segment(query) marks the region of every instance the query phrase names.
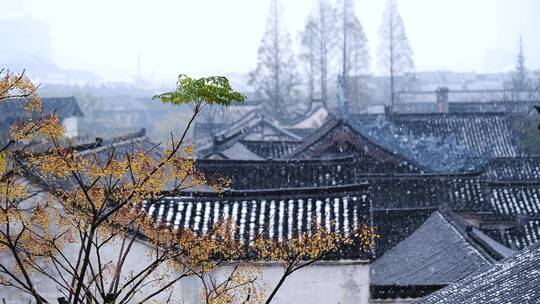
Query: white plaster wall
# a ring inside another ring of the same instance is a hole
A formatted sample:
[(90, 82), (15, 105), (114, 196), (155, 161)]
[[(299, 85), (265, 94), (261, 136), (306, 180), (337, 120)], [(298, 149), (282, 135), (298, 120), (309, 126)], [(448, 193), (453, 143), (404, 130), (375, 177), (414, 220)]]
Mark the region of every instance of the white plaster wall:
[[(334, 304), (365, 304), (369, 303), (369, 266), (366, 262), (346, 261), (339, 262), (323, 262), (306, 267), (288, 277), (284, 284), (277, 294), (274, 303), (284, 304), (305, 303)], [(268, 265), (264, 267), (263, 276), (264, 281), (270, 285), (269, 289), (276, 285), (283, 272), (283, 267), (275, 265), (272, 266)]]
[[(310, 303), (331, 304), (369, 304), (369, 264), (365, 261), (337, 261), (335, 262), (323, 262), (306, 267), (293, 274), (287, 279), (274, 299), (273, 303), (284, 304)], [(173, 303), (193, 304), (198, 303), (202, 288), (200, 281), (194, 277), (181, 280), (175, 287), (171, 298)], [(126, 261), (125, 269), (136, 271), (147, 265), (149, 248), (145, 242), (136, 242), (131, 253)], [(269, 294), (283, 273), (283, 267), (276, 263), (262, 264), (262, 278), (258, 279), (258, 284), (267, 286), (264, 291)], [(60, 295), (52, 281), (42, 277), (37, 277), (37, 289), (52, 303), (57, 303), (57, 299)], [(0, 299), (5, 297), (6, 303), (28, 303), (29, 298), (16, 289), (0, 286)], [(115, 261), (119, 251), (120, 242), (116, 242), (116, 244), (105, 249), (102, 254), (111, 261)], [(214, 277), (220, 277), (230, 272), (233, 266), (222, 266), (213, 271)], [(132, 300), (135, 302), (142, 299), (149, 290), (156, 290), (151, 287), (145, 289)], [(160, 303), (165, 300), (168, 294), (163, 294), (159, 297), (154, 298)], [(77, 254), (74, 248), (68, 253), (73, 256)], [(157, 274), (164, 273), (166, 269), (162, 268)], [(248, 263), (241, 267), (249, 267)]]
[[(273, 303), (284, 304), (311, 303), (326, 304), (369, 304), (369, 265), (364, 261), (341, 261), (339, 262), (323, 262), (306, 267), (290, 275), (274, 298)], [(284, 268), (276, 263), (263, 263), (262, 278), (257, 283), (265, 286), (264, 291), (268, 296), (283, 274)], [(182, 292), (184, 303), (198, 303), (197, 298), (200, 293), (201, 286), (196, 282), (183, 281)], [(224, 273), (229, 273), (233, 266), (222, 266), (213, 273), (217, 277)]]
[(76, 117), (70, 117), (63, 119), (62, 123), (65, 129), (65, 136), (69, 138), (72, 138), (78, 136), (78, 118)]

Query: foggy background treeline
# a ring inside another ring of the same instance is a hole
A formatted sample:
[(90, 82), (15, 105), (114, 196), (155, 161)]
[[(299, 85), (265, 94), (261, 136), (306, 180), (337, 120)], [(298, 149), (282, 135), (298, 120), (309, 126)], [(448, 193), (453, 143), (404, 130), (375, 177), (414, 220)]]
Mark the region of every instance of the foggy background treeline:
[[(331, 109), (336, 109), (338, 94), (351, 101), (354, 112), (361, 112), (369, 104), (389, 104), (397, 102), (400, 91), (433, 91), (442, 85), (454, 90), (535, 90), (539, 88), (540, 44), (534, 32), (534, 11), (540, 4), (534, 0), (507, 1), (436, 1), (396, 1), (310, 0), (294, 2), (234, 0), (224, 4), (206, 0), (201, 3), (172, 3), (165, 1), (147, 5), (121, 1), (110, 4), (101, 1), (76, 7), (66, 1), (53, 1), (46, 5), (32, 1), (5, 3), (6, 13), (0, 17), (0, 63), (14, 72), (25, 69), (34, 80), (42, 84), (40, 91), (42, 96), (75, 96), (86, 116), (80, 120), (80, 135), (111, 136), (146, 128), (152, 137), (164, 138), (183, 125), (183, 117), (189, 109), (171, 108), (150, 101), (152, 95), (173, 88), (176, 73), (209, 74), (223, 74), (229, 77), (234, 85), (248, 96), (248, 103), (264, 103), (275, 115), (285, 118), (304, 113), (314, 101), (320, 101)], [(202, 21), (188, 15), (208, 16)], [(207, 120), (216, 119), (215, 115), (205, 115)], [(84, 22), (88, 17), (94, 22)]]

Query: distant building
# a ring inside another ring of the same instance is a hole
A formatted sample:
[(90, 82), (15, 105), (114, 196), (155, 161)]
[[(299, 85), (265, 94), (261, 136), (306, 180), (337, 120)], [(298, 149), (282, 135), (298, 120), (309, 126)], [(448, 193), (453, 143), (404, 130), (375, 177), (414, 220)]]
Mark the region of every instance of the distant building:
[[(83, 113), (74, 97), (66, 97), (64, 98), (41, 98), (42, 108), (42, 113), (53, 113), (59, 117), (65, 129), (65, 136), (68, 138), (76, 138), (79, 134), (79, 119), (83, 117)], [(24, 103), (19, 100), (9, 99), (0, 103), (0, 132), (0, 142), (8, 140), (10, 135), (10, 128), (13, 123), (16, 123), (26, 121), (28, 117), (24, 109)]]
[(527, 113), (531, 111), (534, 105), (540, 103), (540, 91), (520, 91), (498, 90), (452, 90), (447, 87), (440, 87), (433, 91), (402, 91), (397, 93), (397, 101), (391, 110), (395, 113), (478, 113), (486, 112), (515, 113)]
[[(520, 92), (509, 90), (505, 84), (510, 76), (508, 73), (491, 73), (485, 74), (470, 72), (431, 71), (433, 72), (418, 72), (407, 74), (396, 79), (396, 101), (393, 109), (387, 109), (397, 113), (423, 113), (440, 112), (441, 110), (437, 104), (437, 91), (442, 88), (448, 91), (447, 100), (451, 107), (443, 111), (449, 112), (469, 110), (468, 106), (461, 108), (462, 103), (474, 103), (474, 111), (487, 111), (491, 110), (506, 111), (516, 105), (514, 102), (523, 102), (540, 101), (540, 92), (536, 89)], [(390, 105), (390, 92), (389, 77), (385, 76), (362, 75), (350, 77), (347, 97), (351, 104), (351, 110), (355, 113), (380, 113), (384, 112), (383, 108)], [(451, 105), (456, 104), (456, 109)]]

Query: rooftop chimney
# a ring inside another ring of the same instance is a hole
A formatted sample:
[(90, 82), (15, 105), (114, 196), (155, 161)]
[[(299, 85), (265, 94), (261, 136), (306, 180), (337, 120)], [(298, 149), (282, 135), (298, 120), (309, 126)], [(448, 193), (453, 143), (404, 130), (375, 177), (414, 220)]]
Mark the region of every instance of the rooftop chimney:
[(440, 87), (436, 89), (437, 104), (436, 102), (437, 108), (437, 112), (442, 113), (447, 113), (449, 109), (448, 102), (448, 97), (449, 89), (446, 87)]

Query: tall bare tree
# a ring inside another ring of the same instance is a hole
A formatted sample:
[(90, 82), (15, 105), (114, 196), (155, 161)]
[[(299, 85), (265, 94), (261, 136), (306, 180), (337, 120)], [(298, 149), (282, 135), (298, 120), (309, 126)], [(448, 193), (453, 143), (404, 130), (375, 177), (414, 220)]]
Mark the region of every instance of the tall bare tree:
[(319, 78), (317, 66), (318, 49), (317, 46), (317, 26), (314, 19), (310, 16), (307, 21), (304, 29), (301, 33), (301, 48), (300, 59), (304, 70), (304, 74), (307, 76), (308, 98), (311, 103), (315, 99), (317, 78)]
[(313, 75), (308, 77), (313, 84), (315, 94), (320, 94), (320, 98), (327, 107), (328, 105), (329, 93), (329, 82), (331, 78), (332, 60), (335, 56), (336, 35), (337, 26), (336, 25), (336, 10), (328, 0), (318, 0), (316, 6), (307, 19), (305, 28), (301, 35), (302, 49), (301, 59), (309, 66), (308, 61), (313, 59)]
[(369, 71), (369, 53), (367, 39), (360, 21), (354, 12), (354, 0), (338, 0), (336, 5), (338, 18), (337, 24), (340, 50), (341, 54), (341, 66), (340, 70), (343, 88), (343, 93), (346, 98), (350, 98), (350, 94), (348, 86), (350, 85), (352, 75), (358, 76), (360, 74)]
[(348, 84), (350, 86), (347, 98), (357, 106), (359, 106), (360, 101), (367, 96), (366, 90), (365, 75), (369, 74), (370, 70), (370, 59), (368, 41), (362, 26), (358, 19), (355, 18), (351, 26), (349, 47), (348, 56), (349, 63), (347, 65), (349, 69), (348, 73), (349, 77)]
[(400, 76), (407, 72), (414, 70), (414, 64), (412, 56), (412, 50), (409, 43), (402, 18), (398, 11), (396, 0), (387, 0), (387, 4), (383, 14), (383, 20), (379, 30), (380, 32), (379, 59), (379, 63), (384, 72), (389, 76), (390, 80), (389, 89), (391, 105), (394, 105), (396, 97), (396, 83)]
[(297, 79), (295, 61), (294, 55), (291, 48), (292, 42), (283, 20), (283, 10), (281, 5), (278, 0), (272, 0), (270, 4), (270, 9), (265, 32), (258, 50), (258, 59), (257, 68), (250, 75), (250, 83), (266, 102), (267, 108), (275, 115), (281, 115), (286, 114), (284, 105), (293, 98), (293, 94), (294, 90), (297, 85)]
[(509, 85), (507, 88), (512, 90), (518, 92), (529, 90), (532, 88), (531, 84), (531, 80), (529, 79), (527, 70), (525, 64), (526, 58), (524, 54), (524, 50), (523, 41), (522, 37), (520, 36), (517, 56), (515, 70), (512, 74), (512, 77)]

